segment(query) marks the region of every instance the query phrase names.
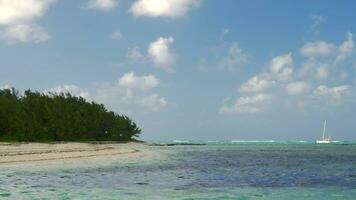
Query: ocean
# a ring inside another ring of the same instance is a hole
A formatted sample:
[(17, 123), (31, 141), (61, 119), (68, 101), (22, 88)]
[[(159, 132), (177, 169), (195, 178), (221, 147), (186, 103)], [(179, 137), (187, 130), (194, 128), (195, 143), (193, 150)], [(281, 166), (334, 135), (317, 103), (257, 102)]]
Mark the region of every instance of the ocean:
[(329, 199), (356, 200), (356, 144), (349, 142), (338, 142), (333, 144), (317, 145), (307, 141), (293, 142), (263, 141), (204, 142), (194, 142), (192, 146), (189, 141), (176, 141), (172, 143), (158, 143), (164, 146), (148, 146), (143, 149), (154, 153), (145, 156), (94, 163), (84, 163), (73, 165), (60, 165), (36, 167), (6, 167), (0, 168), (0, 199), (86, 199), (126, 199), (130, 200), (145, 199), (161, 200), (174, 199), (185, 200), (202, 199), (272, 200), (316, 199), (329, 200)]

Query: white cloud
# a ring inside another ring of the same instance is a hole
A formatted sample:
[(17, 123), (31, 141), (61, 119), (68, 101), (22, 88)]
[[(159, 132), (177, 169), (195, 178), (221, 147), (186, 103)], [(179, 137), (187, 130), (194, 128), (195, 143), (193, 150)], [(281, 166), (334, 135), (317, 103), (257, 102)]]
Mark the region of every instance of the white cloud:
[(131, 106), (136, 104), (137, 103), (133, 101), (134, 97), (132, 90), (124, 88), (118, 85), (118, 83), (105, 83), (101, 85), (100, 85), (96, 88), (94, 88), (92, 92), (93, 94), (94, 101), (105, 104), (107, 106), (115, 110), (126, 109), (131, 107)]
[[(300, 50), (301, 54), (306, 58), (299, 68), (295, 66), (291, 53), (280, 55), (272, 58), (267, 68), (254, 75), (239, 87), (239, 97), (234, 104), (225, 103), (220, 107), (219, 112), (228, 114), (249, 113), (256, 113), (267, 108), (266, 105), (284, 107), (283, 109), (290, 109), (303, 107), (307, 109), (317, 108), (318, 109), (323, 108), (332, 109), (331, 106), (340, 106), (345, 103), (351, 103), (354, 96), (354, 89), (344, 81), (352, 81), (348, 74), (350, 65), (354, 67), (356, 72), (356, 62), (351, 60), (354, 50), (353, 35), (348, 33), (345, 41), (339, 46), (321, 41), (306, 43)], [(329, 83), (336, 83), (341, 86), (331, 87), (321, 85), (327, 81)], [(340, 65), (339, 61), (345, 61), (345, 66)], [(272, 96), (274, 101), (267, 102)], [(296, 68), (298, 73), (294, 73), (294, 67)], [(314, 90), (312, 86), (318, 86)], [(267, 96), (260, 95), (269, 93)]]
[(268, 72), (259, 74), (254, 76), (240, 86), (239, 91), (240, 92), (244, 93), (253, 92), (261, 92), (265, 91), (269, 89), (276, 88), (275, 86), (283, 85), (284, 83), (289, 81), (292, 80), (293, 70), (292, 65), (293, 67), (293, 60), (290, 52), (287, 54), (277, 56), (271, 59), (269, 66), (269, 70)]
[(174, 64), (176, 60), (176, 56), (174, 54), (171, 50), (171, 46), (174, 42), (174, 38), (172, 37), (159, 37), (154, 41), (149, 44), (147, 48), (147, 55), (146, 53), (142, 53), (139, 47), (137, 46), (133, 46), (129, 47), (127, 54), (127, 57), (131, 60), (135, 62), (145, 62), (145, 63), (150, 61), (153, 63), (154, 67), (162, 69), (168, 72), (174, 72), (173, 64)]
[(311, 42), (307, 43), (302, 47), (300, 51), (303, 56), (310, 57), (327, 56), (331, 54), (335, 49), (334, 45), (323, 41), (319, 41), (315, 42)]
[(0, 0), (0, 31), (1, 39), (5, 41), (13, 43), (16, 42), (34, 42), (36, 43), (45, 41), (49, 39), (49, 36), (44, 29), (35, 23), (35, 20), (43, 16), (50, 5), (56, 1), (54, 0)]
[(270, 68), (271, 72), (275, 74), (279, 73), (285, 68), (293, 65), (293, 60), (291, 54), (292, 53), (287, 53), (289, 54), (286, 54), (274, 57), (271, 61), (270, 64)]
[(333, 87), (328, 87), (324, 85), (319, 85), (313, 92), (313, 94), (316, 96), (322, 97), (329, 98), (336, 100), (340, 100), (341, 99), (350, 92), (350, 88), (352, 88), (348, 85), (344, 85)]
[(122, 39), (123, 36), (120, 30), (118, 30), (114, 31), (114, 32), (110, 34), (110, 38), (114, 40), (118, 40)]
[(306, 98), (299, 102), (302, 107), (306, 107), (309, 109), (315, 108), (319, 110), (330, 109), (331, 109), (335, 106), (340, 106), (348, 102), (351, 103), (348, 100), (354, 99), (354, 93), (350, 85), (342, 85), (333, 87), (329, 87), (325, 85), (320, 85), (314, 89)]
[(313, 59), (314, 58), (311, 58), (307, 59), (305, 63), (304, 62), (298, 72), (298, 74), (299, 76), (304, 78), (305, 77), (309, 75), (316, 65), (318, 65), (318, 64), (317, 60)]
[(0, 34), (0, 39), (9, 43), (26, 42), (30, 42), (37, 43), (47, 41), (50, 37), (46, 31), (41, 27), (36, 25), (22, 24), (17, 24), (15, 25), (6, 27)]
[(74, 96), (86, 98), (84, 99), (90, 99), (90, 95), (88, 90), (80, 88), (79, 86), (73, 85), (62, 85), (60, 86), (59, 86), (52, 88), (46, 90), (45, 93), (54, 93), (58, 94), (65, 93), (69, 93)]
[(229, 71), (234, 71), (239, 68), (240, 68), (245, 65), (248, 61), (248, 55), (242, 52), (241, 48), (239, 47), (238, 43), (233, 43), (228, 49), (227, 55), (221, 60), (221, 66)]
[(128, 48), (127, 56), (128, 58), (136, 62), (141, 62), (145, 61), (146, 57), (140, 50), (139, 47), (135, 46)]
[(168, 104), (165, 98), (160, 96), (156, 93), (150, 94), (134, 91), (130, 89), (122, 87), (118, 85), (114, 84), (115, 85), (107, 85), (101, 88), (96, 89), (94, 93), (94, 100), (100, 103), (104, 104), (110, 108), (118, 112), (122, 112), (127, 113), (136, 111), (137, 112), (157, 112), (163, 110)]
[(19, 23), (21, 23), (29, 21), (33, 21), (34, 19), (42, 16), (49, 6), (50, 4), (54, 2), (54, 0), (0, 0), (0, 25), (11, 25)]
[[(287, 54), (277, 56), (271, 59), (268, 72), (259, 74), (254, 76), (240, 86), (239, 91), (241, 93), (258, 93), (251, 96), (242, 96), (236, 100), (235, 104), (231, 105), (225, 104), (220, 108), (219, 112), (227, 114), (248, 113), (256, 113), (265, 109), (267, 104), (272, 97), (274, 93), (277, 94), (278, 89), (282, 87), (292, 79), (293, 71), (293, 60), (290, 52)], [(299, 86), (290, 85), (288, 88), (293, 92), (300, 92), (295, 88)], [(270, 94), (265, 94), (260, 92), (264, 92), (268, 89)]]
[(187, 13), (189, 9), (194, 8), (199, 6), (200, 2), (200, 0), (137, 0), (131, 7), (130, 11), (136, 16), (158, 17), (165, 17), (176, 18), (184, 16)]
[[(347, 33), (345, 41), (339, 46), (335, 45), (336, 44), (329, 43), (322, 41), (310, 42), (305, 44), (300, 50), (301, 54), (307, 58), (302, 67), (299, 71), (300, 78), (315, 78), (318, 80), (322, 80), (328, 78), (330, 71), (333, 73), (342, 66), (339, 66), (340, 62), (352, 57), (353, 52), (354, 48), (353, 35), (352, 33)], [(340, 75), (339, 78), (344, 79)]]
[(174, 38), (172, 37), (163, 38), (165, 37), (159, 37), (157, 40), (151, 43), (150, 44), (148, 48), (148, 52), (154, 62), (158, 68), (161, 68), (169, 72), (172, 72), (173, 70), (171, 66), (175, 61), (175, 56), (171, 53), (170, 48), (170, 44), (171, 46), (174, 42)]
[(167, 102), (165, 98), (161, 97), (160, 96), (156, 94), (151, 94), (153, 95), (145, 96), (142, 99), (142, 105), (146, 107), (151, 109), (151, 110), (156, 112), (161, 110), (167, 106)]
[(270, 71), (272, 76), (276, 78), (280, 81), (286, 81), (290, 80), (293, 73), (293, 63), (292, 54), (290, 53), (282, 55), (278, 56), (277, 56), (272, 59), (270, 63)]
[(268, 89), (274, 85), (275, 83), (274, 81), (265, 79), (260, 76), (255, 76), (251, 78), (245, 83), (240, 86), (239, 91), (242, 92), (246, 92), (244, 93), (253, 92), (261, 92)]
[(91, 9), (93, 9), (103, 11), (108, 11), (113, 9), (118, 6), (118, 1), (116, 0), (89, 0), (86, 5), (85, 7)]
[(131, 72), (123, 75), (119, 80), (119, 86), (135, 90), (139, 90), (144, 91), (150, 90), (156, 87), (160, 84), (159, 80), (154, 76), (153, 75), (143, 76), (137, 76), (132, 72)]
[(303, 81), (298, 81), (300, 82), (296, 82), (288, 83), (286, 86), (286, 90), (289, 94), (294, 95), (302, 94), (308, 91), (309, 91), (310, 87), (308, 83)]
[(141, 112), (157, 112), (163, 110), (168, 104), (166, 99), (151, 91), (159, 85), (159, 79), (152, 75), (142, 76), (137, 76), (132, 72), (124, 74), (118, 81), (111, 83), (103, 83), (91, 88), (81, 88), (75, 85), (62, 85), (43, 91), (46, 93), (70, 93), (74, 96), (82, 97), (90, 101), (94, 101), (103, 104), (110, 109), (120, 113)]
[(336, 60), (336, 62), (342, 61), (343, 60), (349, 56), (352, 52), (354, 48), (353, 35), (352, 33), (347, 33), (346, 38), (346, 40), (339, 46), (338, 53)]
[[(324, 65), (332, 66), (336, 66), (340, 62), (348, 58), (352, 55), (354, 48), (353, 33), (347, 33), (345, 41), (339, 46), (337, 46), (334, 44), (323, 41), (309, 42), (304, 45), (300, 50), (300, 53), (304, 56), (308, 58), (305, 66), (303, 70), (305, 73), (308, 66), (309, 70), (316, 67), (319, 65), (326, 66)], [(310, 65), (315, 65), (313, 66)]]
[(13, 88), (12, 87), (11, 85), (7, 84), (0, 86), (0, 90), (9, 89)]
[(232, 105), (227, 105), (226, 103), (219, 109), (219, 113), (222, 114), (238, 114), (251, 113), (249, 114), (256, 113), (262, 111), (265, 107), (267, 102), (271, 99), (271, 96), (266, 94), (257, 94), (253, 96), (242, 97), (238, 98), (234, 104)]
[(329, 69), (331, 69), (333, 67), (332, 63), (334, 58), (318, 59), (312, 58), (308, 58), (302, 65), (298, 73), (299, 77), (300, 78), (307, 79), (307, 78), (315, 80), (323, 80), (327, 78), (329, 74)]
[(105, 84), (100, 87), (95, 89), (95, 93), (94, 97), (97, 101), (109, 106), (114, 109), (129, 112), (133, 110), (140, 111), (141, 107), (142, 108), (147, 111), (154, 112), (160, 111), (164, 109), (168, 104), (165, 98), (160, 96), (155, 93), (151, 93), (150, 91), (159, 86), (160, 81), (156, 77), (152, 75), (142, 76), (137, 76), (132, 72), (124, 74), (117, 83), (113, 84)]

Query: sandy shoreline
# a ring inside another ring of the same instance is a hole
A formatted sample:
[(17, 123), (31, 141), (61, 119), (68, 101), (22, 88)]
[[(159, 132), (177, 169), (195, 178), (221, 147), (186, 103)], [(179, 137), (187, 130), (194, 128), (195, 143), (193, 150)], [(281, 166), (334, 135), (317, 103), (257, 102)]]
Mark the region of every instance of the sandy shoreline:
[(105, 158), (112, 157), (110, 158), (130, 157), (144, 153), (140, 149), (145, 145), (138, 143), (131, 143), (121, 144), (115, 143), (103, 144), (81, 143), (73, 143), (56, 143), (52, 144), (48, 143), (20, 143), (16, 144), (4, 143), (0, 143), (0, 166), (12, 165), (35, 164), (58, 162), (65, 162), (69, 161), (71, 162), (81, 160), (91, 160), (99, 158)]

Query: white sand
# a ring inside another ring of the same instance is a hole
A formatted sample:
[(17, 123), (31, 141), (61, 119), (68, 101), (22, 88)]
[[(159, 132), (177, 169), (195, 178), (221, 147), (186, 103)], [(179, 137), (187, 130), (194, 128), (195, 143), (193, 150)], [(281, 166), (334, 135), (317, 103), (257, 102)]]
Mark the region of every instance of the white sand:
[(133, 143), (121, 144), (101, 144), (79, 143), (58, 143), (54, 144), (40, 143), (24, 143), (14, 144), (4, 143), (0, 143), (0, 166), (7, 165), (17, 165), (33, 163), (42, 163), (46, 164), (52, 162), (61, 162), (81, 160), (90, 160), (98, 158), (116, 157), (126, 157), (137, 156), (143, 152), (139, 150), (144, 144)]

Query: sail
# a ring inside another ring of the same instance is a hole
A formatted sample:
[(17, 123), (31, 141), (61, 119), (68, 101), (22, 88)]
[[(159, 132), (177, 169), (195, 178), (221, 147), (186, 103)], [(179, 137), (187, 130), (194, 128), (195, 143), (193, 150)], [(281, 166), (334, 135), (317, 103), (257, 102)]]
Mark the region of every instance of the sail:
[(322, 139), (325, 140), (325, 136), (326, 126), (327, 121), (325, 119), (324, 123), (323, 134)]

